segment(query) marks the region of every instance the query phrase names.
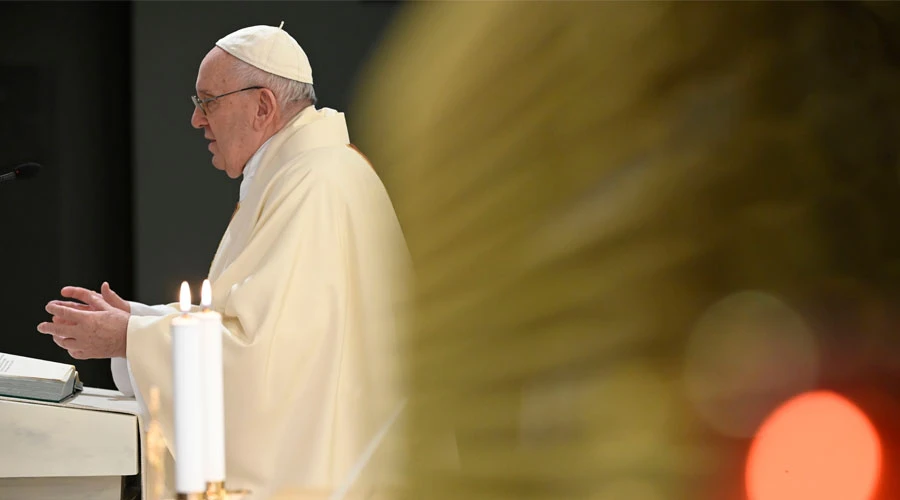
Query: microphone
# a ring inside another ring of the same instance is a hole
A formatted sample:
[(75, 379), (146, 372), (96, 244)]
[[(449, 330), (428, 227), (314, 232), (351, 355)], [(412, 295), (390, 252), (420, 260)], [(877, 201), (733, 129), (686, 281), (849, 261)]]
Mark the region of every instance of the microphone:
[(42, 167), (39, 163), (29, 162), (17, 166), (10, 172), (0, 175), (0, 183), (8, 181), (23, 179), (27, 179), (35, 176)]

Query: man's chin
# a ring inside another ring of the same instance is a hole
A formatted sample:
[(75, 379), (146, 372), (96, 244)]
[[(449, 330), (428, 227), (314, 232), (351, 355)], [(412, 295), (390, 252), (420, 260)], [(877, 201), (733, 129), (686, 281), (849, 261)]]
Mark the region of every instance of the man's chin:
[(215, 169), (221, 171), (225, 172), (230, 177), (232, 177), (228, 170), (227, 166), (223, 165), (221, 161), (218, 161), (218, 158), (214, 155), (211, 161), (211, 162)]
[(233, 169), (229, 168), (226, 166), (222, 168), (219, 170), (223, 170), (230, 179), (236, 179), (240, 177), (241, 175), (241, 171), (236, 171)]
[(219, 171), (223, 171), (230, 179), (235, 179), (239, 178), (242, 174), (242, 169), (237, 171), (232, 171), (235, 170), (228, 167), (230, 166), (223, 164), (222, 160), (220, 162), (218, 157), (214, 155), (212, 161), (213, 166)]

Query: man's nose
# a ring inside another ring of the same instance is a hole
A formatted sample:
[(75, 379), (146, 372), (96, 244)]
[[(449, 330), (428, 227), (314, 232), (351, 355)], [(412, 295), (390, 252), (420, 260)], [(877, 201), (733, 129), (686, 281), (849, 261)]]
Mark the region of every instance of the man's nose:
[(204, 126), (208, 125), (208, 120), (207, 122), (206, 117), (195, 105), (191, 118), (191, 125), (195, 128), (199, 129), (204, 127)]

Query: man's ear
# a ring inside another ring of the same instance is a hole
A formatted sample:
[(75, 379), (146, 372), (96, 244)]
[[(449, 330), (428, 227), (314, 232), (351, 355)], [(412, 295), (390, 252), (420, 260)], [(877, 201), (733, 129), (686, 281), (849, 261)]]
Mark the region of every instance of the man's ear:
[(257, 125), (264, 126), (271, 121), (276, 119), (277, 111), (277, 102), (273, 92), (268, 89), (261, 89), (259, 93), (256, 119)]

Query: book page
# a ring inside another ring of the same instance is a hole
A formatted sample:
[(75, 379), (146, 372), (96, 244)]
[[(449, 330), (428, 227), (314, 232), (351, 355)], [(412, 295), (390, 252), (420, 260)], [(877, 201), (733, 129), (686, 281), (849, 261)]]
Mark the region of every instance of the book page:
[(83, 391), (78, 394), (73, 398), (61, 404), (63, 406), (117, 413), (123, 413), (133, 415), (140, 415), (141, 411), (139, 406), (135, 398), (126, 396), (119, 392), (100, 388), (84, 387)]
[(15, 378), (22, 378), (45, 379), (64, 381), (68, 379), (70, 374), (75, 366), (60, 363), (13, 355), (4, 353), (0, 353), (0, 377)]

